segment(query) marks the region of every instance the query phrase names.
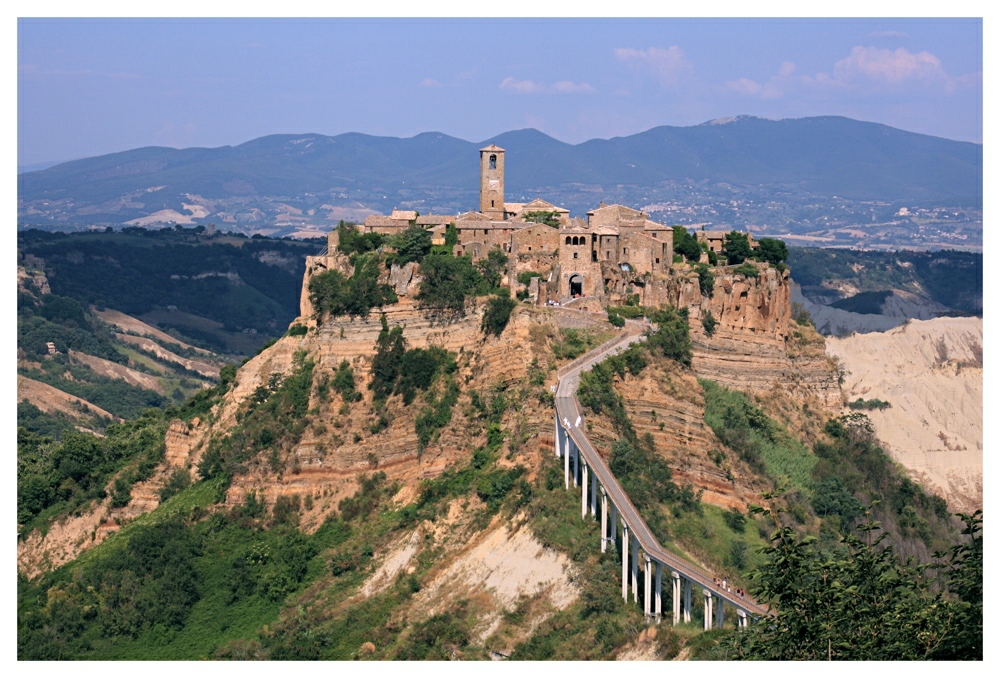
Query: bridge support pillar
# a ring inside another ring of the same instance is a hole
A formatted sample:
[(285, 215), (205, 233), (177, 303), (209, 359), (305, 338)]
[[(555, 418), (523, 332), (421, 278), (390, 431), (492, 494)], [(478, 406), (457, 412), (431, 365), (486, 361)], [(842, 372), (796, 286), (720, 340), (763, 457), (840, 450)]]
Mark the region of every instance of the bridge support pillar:
[(578, 446), (574, 443), (572, 447), (573, 453), (573, 487), (579, 487), (580, 466), (581, 458)]
[(737, 609), (738, 630), (741, 632), (744, 631), (747, 625), (747, 617), (745, 612), (741, 609)]
[(570, 471), (569, 473), (571, 450), (571, 441), (569, 437), (568, 432), (564, 432), (564, 466), (565, 486), (568, 491), (569, 487)]
[(659, 562), (655, 562), (655, 593), (654, 597), (655, 605), (654, 613), (657, 624), (660, 622), (662, 615), (662, 564)]
[(556, 410), (555, 417), (554, 453), (557, 458), (560, 456), (561, 444), (561, 437), (562, 439), (561, 430), (561, 425), (559, 421), (558, 410)]
[(590, 514), (592, 518), (596, 517), (597, 509), (597, 486), (598, 484), (596, 474), (591, 480)]
[(612, 501), (611, 510), (611, 528), (610, 533), (613, 546), (617, 544), (618, 524), (618, 515), (616, 506)]
[(691, 623), (692, 595), (692, 584), (690, 580), (684, 579), (683, 613), (684, 623)]
[(628, 528), (626, 524), (622, 530), (622, 592), (623, 600), (627, 602), (628, 588)]
[(708, 631), (712, 629), (713, 601), (713, 597), (709, 589), (703, 589), (704, 597), (704, 630)]
[(602, 486), (601, 509), (601, 552), (605, 553), (607, 549), (608, 537), (608, 526), (607, 493)]
[(638, 541), (633, 532), (631, 539), (632, 543), (631, 546), (632, 550), (631, 569), (631, 581), (633, 597), (633, 601), (638, 603), (638, 591), (639, 587), (638, 576)]
[(644, 557), (644, 616), (647, 623), (651, 620), (652, 614), (652, 563), (647, 553)]
[(581, 498), (581, 504), (582, 518), (586, 519), (587, 515), (588, 493), (588, 480), (589, 470), (588, 466), (584, 462), (581, 469), (581, 485), (582, 489)]
[(672, 571), (672, 600), (673, 622), (674, 625), (679, 625), (681, 618), (681, 581), (679, 573), (675, 571)]
[(716, 619), (715, 628), (722, 629), (724, 626), (724, 599), (721, 597), (717, 597), (716, 602), (715, 600), (716, 606), (715, 611)]

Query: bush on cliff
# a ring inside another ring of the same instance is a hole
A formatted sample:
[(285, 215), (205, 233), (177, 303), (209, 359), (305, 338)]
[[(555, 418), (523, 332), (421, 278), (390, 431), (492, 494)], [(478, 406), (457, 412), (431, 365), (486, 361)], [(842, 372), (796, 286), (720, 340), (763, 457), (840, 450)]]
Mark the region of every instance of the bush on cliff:
[(499, 337), (509, 322), (510, 317), (513, 310), (516, 306), (516, 302), (508, 296), (493, 295), (488, 301), (486, 307), (482, 320), (481, 329), (487, 335), (492, 334)]
[(341, 253), (348, 255), (356, 253), (361, 254), (376, 250), (385, 243), (385, 236), (377, 232), (361, 233), (355, 225), (341, 220), (338, 225), (339, 237), (337, 248)]
[(691, 366), (692, 350), (687, 308), (679, 310), (671, 307), (655, 311), (650, 316), (650, 320), (657, 325), (658, 330), (647, 340), (651, 350), (657, 348), (661, 350), (663, 355), (686, 366)]
[(674, 252), (681, 255), (688, 261), (696, 262), (700, 260), (702, 250), (695, 235), (691, 234), (685, 227), (681, 226), (672, 227), (673, 232)]
[(379, 283), (378, 279), (383, 269), (381, 259), (377, 254), (355, 255), (355, 270), (353, 275), (346, 279), (339, 271), (331, 270), (313, 276), (309, 283), (310, 299), (314, 309), (314, 316), (319, 323), (327, 316), (346, 316), (367, 318), (372, 308), (380, 308), (397, 302), (398, 298), (390, 285)]
[(727, 264), (732, 265), (737, 265), (742, 263), (752, 255), (752, 251), (747, 234), (734, 230), (724, 235), (723, 253), (727, 260)]

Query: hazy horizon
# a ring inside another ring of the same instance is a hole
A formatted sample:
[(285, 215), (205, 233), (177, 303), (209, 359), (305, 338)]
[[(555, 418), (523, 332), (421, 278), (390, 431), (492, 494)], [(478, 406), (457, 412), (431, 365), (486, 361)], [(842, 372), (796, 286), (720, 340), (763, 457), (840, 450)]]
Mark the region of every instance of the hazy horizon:
[(467, 140), (484, 140), (510, 130), (533, 128), (566, 143), (630, 135), (663, 125), (682, 127), (743, 114), (776, 119), (838, 115), (959, 141), (982, 142), (982, 20), (976, 19), (76, 19), (18, 19), (18, 166), (60, 162), (153, 145), (179, 148), (236, 145), (268, 134), (313, 133), (334, 136), (348, 131), (401, 138), (432, 131)]

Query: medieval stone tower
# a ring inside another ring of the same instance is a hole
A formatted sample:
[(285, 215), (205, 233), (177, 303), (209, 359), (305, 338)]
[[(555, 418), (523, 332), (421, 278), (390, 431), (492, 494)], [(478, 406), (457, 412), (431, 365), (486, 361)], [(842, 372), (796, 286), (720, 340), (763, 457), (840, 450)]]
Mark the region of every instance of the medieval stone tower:
[(480, 149), (481, 162), (480, 177), (480, 212), (487, 215), (496, 220), (502, 220), (504, 216), (504, 149), (492, 144)]

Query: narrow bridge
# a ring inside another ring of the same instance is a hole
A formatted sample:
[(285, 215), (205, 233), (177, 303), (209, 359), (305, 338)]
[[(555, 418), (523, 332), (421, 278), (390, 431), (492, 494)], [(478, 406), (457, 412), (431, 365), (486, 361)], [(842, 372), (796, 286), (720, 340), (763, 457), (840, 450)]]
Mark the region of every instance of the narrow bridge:
[[(646, 620), (661, 621), (663, 600), (662, 589), (663, 569), (669, 569), (672, 587), (673, 624), (691, 621), (692, 585), (701, 588), (704, 599), (704, 629), (723, 628), (724, 606), (728, 604), (736, 609), (739, 628), (744, 629), (749, 621), (767, 615), (766, 609), (715, 584), (710, 574), (667, 551), (661, 546), (600, 455), (587, 438), (580, 405), (576, 396), (581, 372), (645, 339), (644, 332), (648, 326), (629, 320), (622, 334), (582, 356), (559, 370), (555, 402), (556, 454), (563, 458), (566, 490), (571, 485), (582, 488), (581, 507), (583, 519), (596, 519), (598, 512), (598, 486), (600, 495), (601, 549), (604, 553), (609, 543), (615, 545), (620, 537), (622, 560), (622, 596), (627, 602), (630, 583), (634, 602), (639, 600), (639, 571), (640, 549), (644, 566), (643, 601)], [(608, 519), (609, 503), (611, 510), (610, 523)]]

